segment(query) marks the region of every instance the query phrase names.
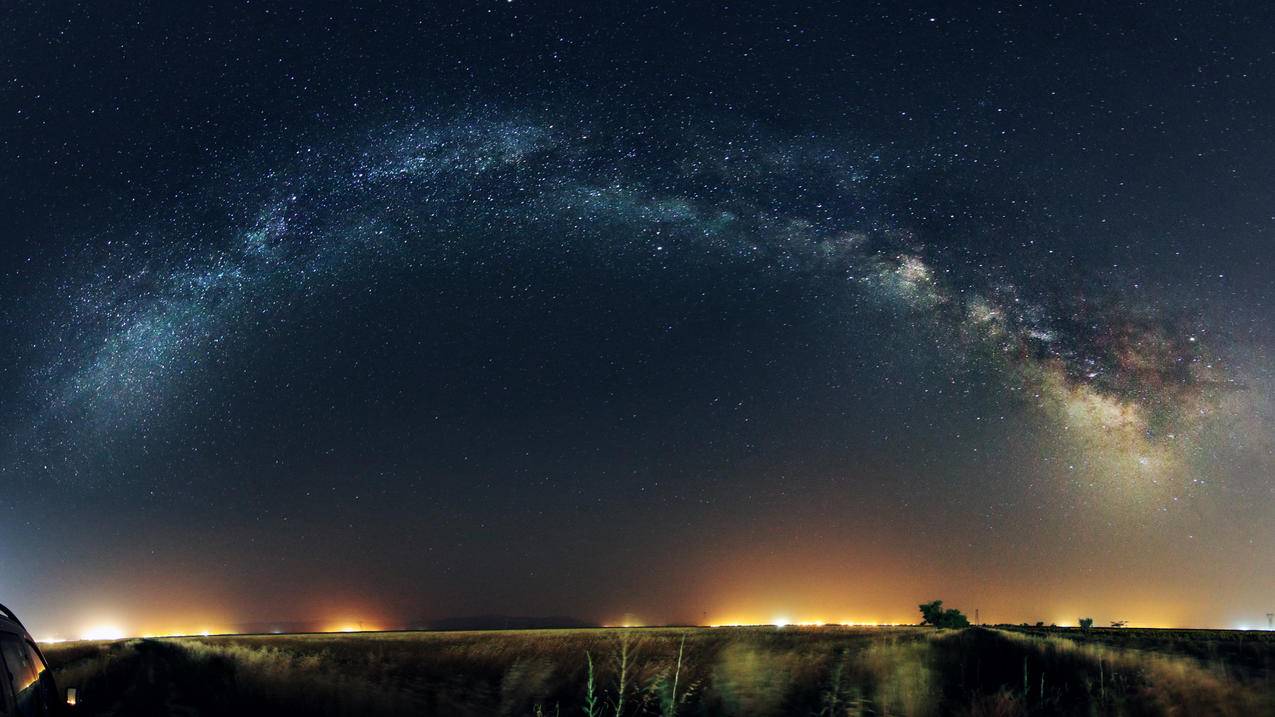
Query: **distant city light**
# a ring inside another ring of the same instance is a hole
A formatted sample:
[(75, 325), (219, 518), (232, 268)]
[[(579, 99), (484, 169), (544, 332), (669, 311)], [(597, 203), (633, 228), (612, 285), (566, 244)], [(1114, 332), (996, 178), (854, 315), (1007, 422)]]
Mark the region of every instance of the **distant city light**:
[(733, 616), (728, 619), (715, 620), (704, 625), (711, 628), (757, 626), (772, 626), (777, 628), (796, 627), (877, 627), (905, 624), (912, 624), (905, 618), (892, 621), (883, 621), (879, 619), (843, 618), (839, 620), (831, 621), (825, 618), (805, 618), (797, 619), (788, 614), (773, 617), (768, 620), (753, 618), (741, 618)]
[(362, 621), (342, 621), (344, 622), (334, 623), (323, 628), (320, 632), (331, 633), (349, 633), (373, 631), (378, 631), (382, 628), (379, 625), (369, 624)]
[(116, 626), (96, 626), (88, 630), (81, 635), (81, 639), (86, 640), (102, 641), (123, 639), (126, 635), (122, 629)]

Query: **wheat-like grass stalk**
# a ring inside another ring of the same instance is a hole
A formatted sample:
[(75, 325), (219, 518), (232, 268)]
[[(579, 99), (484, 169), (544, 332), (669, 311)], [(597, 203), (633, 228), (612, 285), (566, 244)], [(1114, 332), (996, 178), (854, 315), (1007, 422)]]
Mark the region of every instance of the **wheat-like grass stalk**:
[(672, 690), (668, 706), (666, 713), (666, 717), (675, 717), (677, 710), (677, 692), (680, 674), (683, 658), (686, 635), (683, 633), (679, 646), (678, 655), (673, 679)]
[(630, 662), (630, 634), (626, 632), (621, 635), (620, 640), (619, 669), (617, 689), (618, 689), (617, 700), (615, 704), (615, 717), (621, 717), (623, 712), (627, 693)]
[(584, 712), (587, 717), (599, 717), (598, 700), (596, 691), (594, 665), (590, 652), (586, 651), (587, 669), (586, 695), (585, 697)]

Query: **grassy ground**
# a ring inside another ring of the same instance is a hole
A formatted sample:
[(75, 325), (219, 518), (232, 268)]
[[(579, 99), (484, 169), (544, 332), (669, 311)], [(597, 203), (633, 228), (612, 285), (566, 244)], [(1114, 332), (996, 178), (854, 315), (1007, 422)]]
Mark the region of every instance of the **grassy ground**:
[(798, 715), (1275, 714), (1275, 635), (1221, 631), (1069, 630), (791, 627), (345, 634), (185, 638), (53, 645), (45, 651), (63, 687), (79, 687), (82, 715), (562, 715)]

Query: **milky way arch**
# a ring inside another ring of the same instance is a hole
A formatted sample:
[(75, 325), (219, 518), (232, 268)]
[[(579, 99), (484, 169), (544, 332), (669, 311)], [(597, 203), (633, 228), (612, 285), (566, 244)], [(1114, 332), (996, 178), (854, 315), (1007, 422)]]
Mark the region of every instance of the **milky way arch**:
[(890, 158), (868, 147), (827, 146), (814, 139), (778, 139), (761, 131), (670, 140), (637, 132), (607, 134), (576, 125), (521, 120), (491, 113), (377, 129), (354, 140), (311, 145), (280, 166), (235, 173), (203, 199), (188, 199), (136, 226), (113, 228), (110, 256), (91, 270), (62, 278), (54, 324), (32, 351), (27, 394), (34, 416), (15, 432), (20, 462), (39, 466), (56, 479), (85, 474), (85, 456), (107, 453), (122, 434), (143, 434), (175, 397), (198, 391), (200, 363), (213, 351), (238, 351), (271, 337), (271, 318), (340, 280), (374, 281), (384, 267), (436, 267), (439, 261), (499, 260), (536, 247), (541, 254), (582, 254), (597, 263), (685, 260), (729, 270), (743, 262), (780, 275), (842, 276), (850, 290), (897, 309), (953, 338), (944, 348), (963, 360), (986, 361), (1006, 389), (1038, 408), (1106, 474), (1127, 479), (1179, 470), (1180, 457), (1235, 386), (1205, 325), (1124, 302), (1100, 291), (1022, 285), (1022, 279), (1057, 269), (1043, 264), (1018, 272), (1001, 271), (980, 251), (953, 251), (954, 238), (912, 227), (903, 204), (929, 202), (926, 196), (897, 200), (914, 175), (946, 170), (951, 159), (939, 153)]

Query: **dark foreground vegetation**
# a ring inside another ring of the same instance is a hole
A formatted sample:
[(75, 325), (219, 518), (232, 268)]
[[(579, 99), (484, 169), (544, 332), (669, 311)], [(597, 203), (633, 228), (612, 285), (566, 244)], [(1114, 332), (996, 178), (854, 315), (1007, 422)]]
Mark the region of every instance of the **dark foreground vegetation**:
[(52, 645), (46, 651), (62, 686), (79, 687), (80, 715), (594, 715), (1095, 715), (1275, 715), (1275, 634), (1231, 631), (881, 628), (754, 628), (661, 629), (398, 633), (187, 638)]

